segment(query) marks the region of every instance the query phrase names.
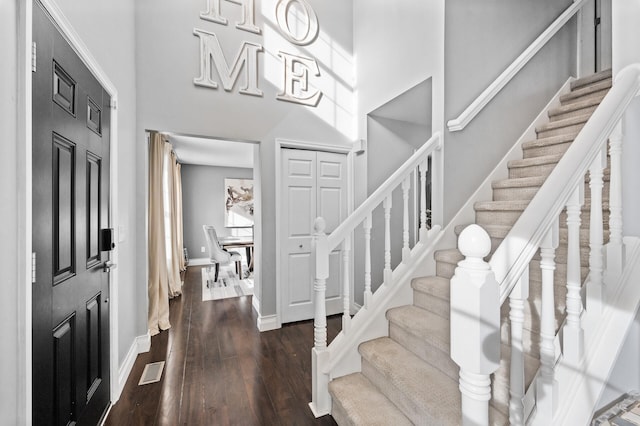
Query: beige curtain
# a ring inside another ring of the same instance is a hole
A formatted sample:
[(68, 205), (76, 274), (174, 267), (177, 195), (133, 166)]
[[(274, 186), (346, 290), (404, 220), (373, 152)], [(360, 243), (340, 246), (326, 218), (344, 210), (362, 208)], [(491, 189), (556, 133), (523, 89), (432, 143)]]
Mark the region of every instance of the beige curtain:
[(168, 275), (166, 257), (164, 212), (163, 193), (163, 169), (165, 154), (165, 140), (161, 134), (152, 131), (150, 136), (149, 149), (149, 213), (148, 236), (148, 268), (149, 272), (148, 291), (149, 306), (148, 317), (148, 323), (149, 331), (152, 336), (158, 334), (160, 330), (170, 329), (169, 314)]
[(183, 222), (182, 197), (181, 164), (176, 162), (174, 170), (175, 172), (174, 180), (176, 189), (176, 199), (175, 203), (176, 209), (177, 241), (177, 245), (179, 252), (179, 267), (180, 271), (186, 270), (186, 266), (184, 252)]
[(177, 169), (178, 163), (175, 155), (170, 144), (166, 142), (165, 149), (165, 153), (167, 161), (167, 187), (169, 191), (168, 203), (169, 217), (169, 239), (170, 246), (167, 255), (167, 262), (169, 274), (169, 297), (173, 298), (182, 294), (182, 284), (180, 276), (180, 260), (183, 256), (182, 251), (182, 244), (179, 237), (179, 233), (178, 229), (182, 227), (178, 217), (181, 216), (181, 206), (178, 206), (179, 191), (178, 186)]

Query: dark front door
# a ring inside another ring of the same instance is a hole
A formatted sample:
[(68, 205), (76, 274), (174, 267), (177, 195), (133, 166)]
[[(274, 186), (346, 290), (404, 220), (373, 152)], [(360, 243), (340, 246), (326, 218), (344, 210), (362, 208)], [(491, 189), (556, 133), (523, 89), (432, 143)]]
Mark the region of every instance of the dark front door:
[(32, 73), (33, 91), (33, 175), (33, 247), (36, 265), (33, 289), (33, 425), (97, 424), (109, 403), (109, 300), (108, 273), (103, 272), (103, 263), (109, 259), (109, 252), (100, 250), (100, 230), (109, 226), (109, 142), (110, 98), (57, 29), (39, 4), (34, 1), (33, 14), (33, 38), (36, 50), (36, 70)]

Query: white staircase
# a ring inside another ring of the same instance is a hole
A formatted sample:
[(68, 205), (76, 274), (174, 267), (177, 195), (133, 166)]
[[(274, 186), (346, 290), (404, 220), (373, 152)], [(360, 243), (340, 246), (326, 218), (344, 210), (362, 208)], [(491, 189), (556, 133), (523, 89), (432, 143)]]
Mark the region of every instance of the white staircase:
[[(547, 112), (548, 120), (535, 126), (537, 137), (521, 143), (522, 158), (508, 161), (508, 177), (491, 182), (492, 199), (474, 203), (475, 223), (483, 227), (465, 229), (469, 222), (453, 223), (449, 227), (462, 237), (459, 248), (443, 248), (447, 232), (421, 230), (421, 240), (394, 272), (386, 263), (385, 283), (377, 292), (367, 295), (371, 283), (365, 284), (365, 306), (352, 320), (346, 311), (342, 334), (327, 348), (322, 308), (317, 306), (312, 409), (318, 414), (330, 412), (339, 425), (437, 424), (561, 424), (567, 411), (555, 404), (559, 400), (583, 409), (586, 422), (594, 407), (577, 397), (580, 379), (597, 349), (587, 338), (603, 339), (586, 325), (582, 317), (597, 322), (601, 315), (608, 315), (606, 301), (628, 294), (627, 303), (636, 308), (640, 299), (623, 290), (634, 271), (632, 262), (625, 263), (619, 192), (620, 154), (617, 132), (611, 136), (610, 160), (606, 153), (606, 141), (640, 85), (638, 68), (628, 69), (618, 90), (603, 101), (612, 84), (610, 71), (573, 81), (569, 90)], [(419, 164), (427, 164), (423, 156), (435, 153), (436, 144), (433, 140), (411, 166), (403, 167), (364, 209), (358, 209), (340, 235), (325, 236), (318, 225), (316, 236), (316, 300), (324, 300), (321, 287), (328, 272), (322, 255), (346, 239), (350, 245), (349, 231), (363, 221), (366, 230), (371, 211)], [(386, 335), (378, 335), (370, 330), (383, 314), (388, 326)], [(634, 242), (627, 241), (627, 261), (633, 259)], [(422, 269), (434, 275), (408, 279)], [(607, 381), (603, 377), (589, 383), (595, 388)], [(412, 303), (407, 304), (407, 288), (412, 292)], [(359, 359), (355, 361), (352, 353), (356, 347)]]

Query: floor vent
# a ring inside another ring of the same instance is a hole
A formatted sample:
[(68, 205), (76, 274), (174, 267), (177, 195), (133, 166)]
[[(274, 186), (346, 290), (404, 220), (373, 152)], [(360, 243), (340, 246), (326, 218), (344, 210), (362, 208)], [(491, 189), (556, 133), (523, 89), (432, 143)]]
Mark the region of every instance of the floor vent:
[(142, 375), (138, 384), (143, 385), (153, 383), (160, 381), (162, 374), (165, 362), (161, 361), (159, 362), (151, 363), (146, 365), (143, 371)]

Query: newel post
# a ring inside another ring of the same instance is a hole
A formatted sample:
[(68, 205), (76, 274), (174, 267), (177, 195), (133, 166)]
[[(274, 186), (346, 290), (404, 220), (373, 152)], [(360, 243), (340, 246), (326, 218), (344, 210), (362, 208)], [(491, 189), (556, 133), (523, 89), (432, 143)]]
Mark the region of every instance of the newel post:
[(326, 281), (329, 275), (328, 246), (327, 237), (324, 231), (326, 227), (325, 220), (321, 217), (315, 218), (311, 252), (311, 258), (314, 263), (314, 305), (315, 309), (314, 322), (314, 346), (312, 350), (312, 401), (309, 405), (313, 413), (317, 417), (330, 413), (331, 399), (328, 391), (329, 375), (324, 371), (329, 361), (329, 353), (327, 347), (327, 331), (325, 298), (326, 288)]
[(491, 384), (490, 375), (498, 369), (500, 358), (500, 303), (499, 286), (489, 264), (482, 259), (490, 253), (491, 243), (489, 235), (479, 226), (474, 224), (467, 227), (461, 234), (458, 241), (458, 246), (465, 259), (459, 262), (451, 282), (451, 357), (460, 367), (460, 386), (462, 405), (462, 424), (466, 426), (489, 425), (489, 401), (491, 397)]

